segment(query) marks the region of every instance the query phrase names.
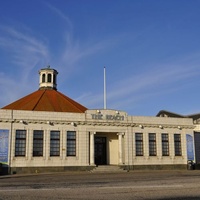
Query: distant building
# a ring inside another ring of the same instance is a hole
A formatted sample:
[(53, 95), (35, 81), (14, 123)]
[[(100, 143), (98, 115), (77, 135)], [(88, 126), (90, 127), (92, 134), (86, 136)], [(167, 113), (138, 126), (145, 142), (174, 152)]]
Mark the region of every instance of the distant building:
[(58, 91), (57, 90), (57, 76), (58, 72), (54, 69), (48, 67), (39, 71), (39, 90), (32, 93), (0, 109), (0, 161), (10, 174), (17, 173), (31, 173), (55, 171), (78, 170), (91, 170), (101, 165), (115, 165), (121, 168), (130, 170), (139, 169), (187, 169), (187, 163), (189, 159), (195, 161), (194, 142), (194, 131), (197, 126), (193, 124), (193, 119), (180, 116), (166, 117), (160, 117), (168, 113), (160, 112), (157, 117), (135, 116), (130, 116), (125, 112), (120, 110), (100, 109), (88, 109)]
[[(189, 118), (193, 119), (194, 127), (194, 136), (195, 158), (193, 159), (189, 159), (192, 160), (197, 164), (200, 164), (200, 113), (188, 115), (182, 115), (175, 113), (163, 110), (162, 110), (156, 115), (159, 117), (163, 117), (180, 118)], [(190, 148), (188, 147), (189, 148), (188, 151), (190, 151)]]

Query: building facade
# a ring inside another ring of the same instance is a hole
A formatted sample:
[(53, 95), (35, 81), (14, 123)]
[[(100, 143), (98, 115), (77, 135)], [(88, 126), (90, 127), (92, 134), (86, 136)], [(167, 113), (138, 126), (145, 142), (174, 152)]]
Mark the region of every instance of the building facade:
[(0, 109), (0, 161), (5, 169), (11, 174), (18, 173), (33, 173), (55, 171), (78, 170), (91, 170), (101, 165), (116, 165), (126, 170), (143, 169), (187, 169), (188, 160), (195, 161), (194, 130), (195, 127), (192, 118), (167, 117), (155, 116), (157, 117), (135, 116), (129, 116), (126, 112), (118, 110), (102, 109), (88, 109), (62, 94), (57, 91), (57, 85), (56, 81), (57, 71), (50, 68), (40, 69), (40, 85), (39, 90), (11, 104)]

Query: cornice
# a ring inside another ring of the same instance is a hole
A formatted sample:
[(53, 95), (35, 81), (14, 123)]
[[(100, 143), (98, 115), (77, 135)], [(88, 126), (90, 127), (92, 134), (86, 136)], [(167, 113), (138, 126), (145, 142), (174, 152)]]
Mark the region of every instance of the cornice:
[(39, 124), (58, 125), (64, 125), (83, 126), (100, 126), (124, 127), (132, 127), (144, 129), (147, 128), (157, 128), (162, 129), (169, 128), (182, 130), (180, 129), (194, 129), (195, 127), (195, 125), (186, 125), (172, 124), (150, 124), (136, 123), (122, 121), (118, 122), (108, 121), (78, 121), (70, 120), (72, 121), (60, 120), (51, 120), (53, 121), (47, 120), (39, 120), (31, 119), (27, 120), (19, 119), (5, 119), (0, 118), (0, 122), (5, 123), (20, 123), (25, 125), (32, 124)]

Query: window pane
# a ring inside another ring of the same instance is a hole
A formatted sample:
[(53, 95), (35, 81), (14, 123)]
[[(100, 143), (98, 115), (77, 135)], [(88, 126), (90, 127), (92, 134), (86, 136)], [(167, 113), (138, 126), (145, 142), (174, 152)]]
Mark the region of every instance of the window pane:
[(135, 140), (136, 152), (136, 156), (143, 156), (143, 134), (141, 133), (136, 133), (135, 136)]
[(66, 155), (69, 156), (76, 156), (76, 132), (74, 131), (67, 131), (67, 148), (66, 148), (67, 150)]
[(60, 156), (60, 131), (50, 131), (50, 156)]
[(33, 156), (43, 156), (43, 130), (34, 130), (33, 133)]
[(15, 156), (25, 156), (26, 150), (26, 130), (16, 130), (16, 134), (15, 147)]

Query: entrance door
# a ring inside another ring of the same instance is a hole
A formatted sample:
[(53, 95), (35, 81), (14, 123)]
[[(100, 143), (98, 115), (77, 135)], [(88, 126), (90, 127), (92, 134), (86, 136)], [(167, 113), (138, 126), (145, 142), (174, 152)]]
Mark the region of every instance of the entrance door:
[(106, 137), (102, 137), (98, 136), (96, 137), (95, 138), (95, 164), (98, 165), (103, 165), (107, 164), (106, 159), (107, 161), (106, 154)]

